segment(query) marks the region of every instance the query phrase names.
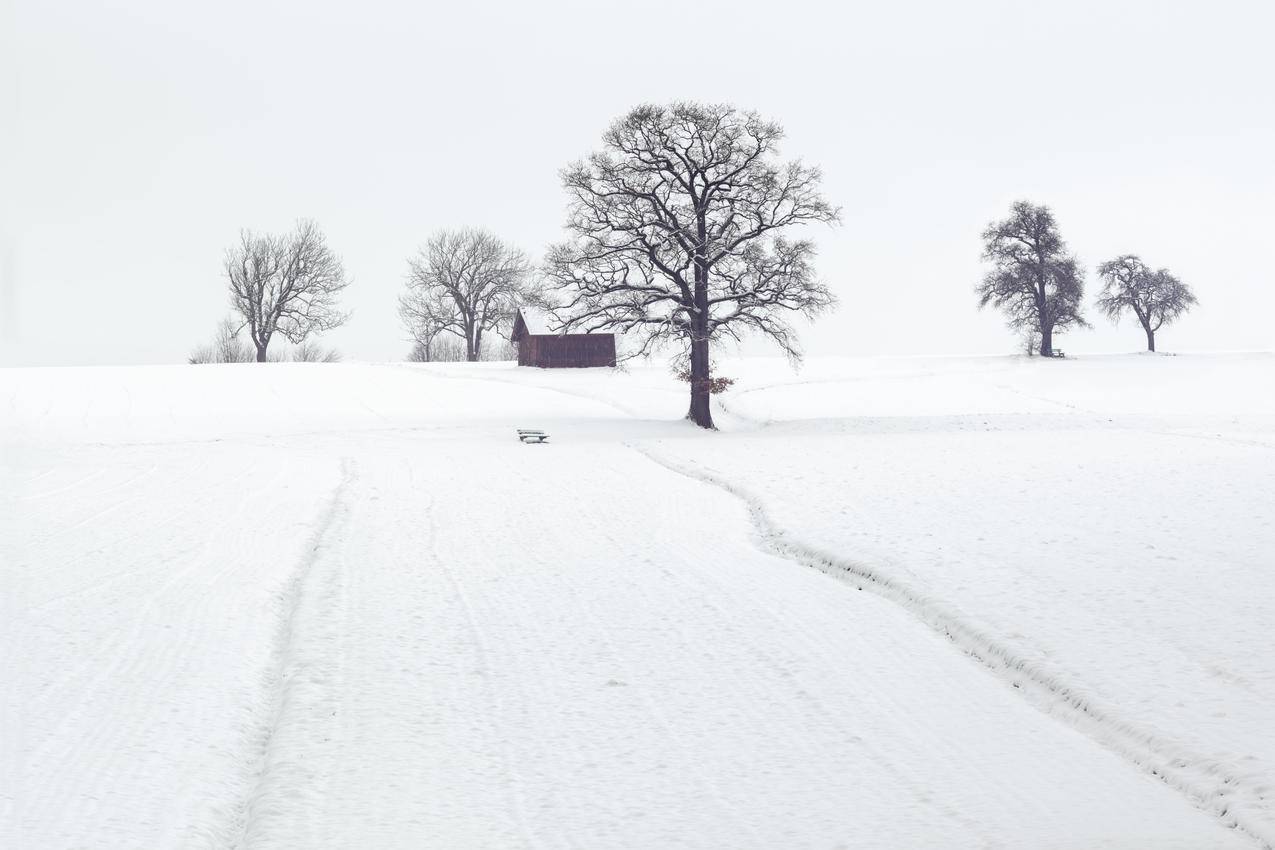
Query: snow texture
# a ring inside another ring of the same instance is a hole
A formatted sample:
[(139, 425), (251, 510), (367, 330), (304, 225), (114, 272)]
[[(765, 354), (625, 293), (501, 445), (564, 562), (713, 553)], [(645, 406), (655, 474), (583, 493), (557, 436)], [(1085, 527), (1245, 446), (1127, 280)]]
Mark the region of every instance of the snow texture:
[[(0, 371), (4, 455), (0, 544), (5, 669), (0, 845), (17, 847), (862, 848), (1256, 848), (1275, 841), (1271, 517), (1275, 357), (1242, 356), (821, 360), (795, 375), (776, 360), (725, 364), (739, 383), (718, 413), (724, 431), (707, 435), (679, 420), (686, 389), (659, 369), (542, 371), (491, 364), (382, 365), (313, 364)], [(519, 444), (518, 427), (552, 432), (547, 446)]]

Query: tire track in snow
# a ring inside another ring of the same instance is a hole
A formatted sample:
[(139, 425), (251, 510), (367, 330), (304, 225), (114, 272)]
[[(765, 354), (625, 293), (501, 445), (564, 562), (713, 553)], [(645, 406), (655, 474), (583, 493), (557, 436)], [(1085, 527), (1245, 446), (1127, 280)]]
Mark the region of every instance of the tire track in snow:
[[(504, 690), (491, 684), (491, 673), (496, 669), (491, 640), (458, 573), (439, 552), (435, 494), (427, 494), (422, 514), (424, 521), (429, 562), (435, 565), (457, 601), (482, 673), (481, 684), (486, 693), (486, 702), (491, 708), (487, 716), (493, 737), (500, 740), (500, 756), (505, 770), (511, 780), (506, 789), (513, 815), (513, 826), (523, 838), (526, 846), (537, 849), (545, 846), (536, 835), (529, 816), (530, 806), (524, 791), (525, 782), (519, 771), (511, 744), (511, 738), (500, 725), (505, 706)], [(409, 478), (415, 490), (415, 472), (410, 460), (407, 464)]]
[(267, 677), (273, 686), (268, 713), (270, 720), (259, 737), (259, 750), (256, 754), (251, 789), (237, 809), (229, 831), (233, 837), (230, 847), (241, 848), (249, 845), (256, 818), (260, 816), (265, 792), (271, 784), (271, 772), (276, 766), (272, 753), (272, 747), (289, 701), (290, 693), (297, 680), (296, 671), (290, 669), (296, 654), (294, 635), (308, 579), (319, 559), (325, 538), (341, 512), (346, 492), (358, 477), (353, 461), (348, 457), (341, 460), (341, 478), (319, 516), (307, 541), (302, 559), (282, 595), (283, 611), (273, 652), (274, 663)]
[[(98, 776), (103, 763), (84, 760), (90, 754), (119, 748), (121, 727), (110, 722), (110, 715), (95, 710), (95, 700), (101, 697), (108, 682), (120, 680), (138, 682), (131, 695), (136, 701), (135, 714), (148, 725), (169, 682), (180, 668), (180, 659), (192, 656), (190, 630), (179, 630), (161, 644), (148, 644), (144, 639), (148, 617), (164, 606), (167, 595), (189, 584), (189, 579), (198, 573), (205, 562), (203, 554), (215, 537), (238, 525), (238, 512), (229, 520), (205, 524), (205, 539), (179, 569), (157, 576), (156, 585), (136, 610), (119, 622), (120, 629), (83, 650), (81, 665), (64, 668), (44, 685), (33, 702), (36, 711), (57, 716), (60, 725), (83, 730), (71, 748), (59, 737), (53, 755), (41, 754), (52, 764), (28, 789), (43, 811), (59, 811), (69, 805), (65, 798), (52, 796), (50, 790), (65, 786), (67, 776)], [(114, 777), (123, 781), (128, 771), (136, 770), (135, 763), (129, 763), (125, 776)], [(28, 615), (45, 607), (41, 605), (28, 608)], [(98, 788), (106, 782), (95, 780), (89, 784)], [(105, 548), (116, 550), (123, 548), (119, 543)], [(245, 502), (236, 509), (241, 512), (248, 508)], [(149, 569), (163, 568), (163, 562)], [(267, 489), (278, 479), (270, 479)]]
[(1267, 850), (1275, 849), (1275, 821), (1268, 802), (1275, 792), (1267, 777), (1242, 771), (1237, 765), (1195, 753), (1153, 731), (1143, 729), (1096, 700), (1049, 665), (1019, 654), (954, 606), (930, 596), (924, 589), (848, 558), (833, 554), (792, 537), (771, 518), (760, 499), (744, 488), (699, 465), (670, 459), (646, 447), (625, 443), (630, 448), (667, 470), (728, 492), (746, 504), (761, 550), (819, 571), (863, 590), (870, 590), (904, 608), (1024, 694), (1048, 715), (1061, 720), (1182, 793), (1192, 804), (1257, 840)]

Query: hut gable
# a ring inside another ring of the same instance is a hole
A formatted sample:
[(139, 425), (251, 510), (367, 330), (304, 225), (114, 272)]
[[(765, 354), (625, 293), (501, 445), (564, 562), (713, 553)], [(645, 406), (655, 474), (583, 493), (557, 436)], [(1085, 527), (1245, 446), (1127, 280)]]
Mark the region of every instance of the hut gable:
[(546, 315), (530, 308), (520, 308), (516, 314), (510, 338), (518, 347), (518, 362), (520, 366), (532, 366), (544, 368), (614, 367), (616, 362), (614, 334), (574, 334), (554, 333), (549, 330), (550, 323)]
[(517, 343), (522, 338), (528, 335), (549, 335), (549, 317), (536, 309), (523, 307), (517, 310), (510, 338), (511, 342)]

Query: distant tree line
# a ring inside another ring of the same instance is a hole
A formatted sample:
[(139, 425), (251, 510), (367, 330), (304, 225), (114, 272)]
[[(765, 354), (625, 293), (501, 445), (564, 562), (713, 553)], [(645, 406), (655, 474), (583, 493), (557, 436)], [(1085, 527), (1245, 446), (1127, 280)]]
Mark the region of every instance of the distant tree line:
[(538, 270), (532, 267), (521, 252), (481, 229), (435, 233), (411, 260), (399, 312), (414, 341), (413, 358), (438, 360), (440, 340), (463, 340), (467, 360), (481, 359), (485, 333), (507, 328), (518, 305), (545, 307), (557, 332), (620, 331), (635, 345), (629, 356), (642, 356), (664, 345), (678, 346), (683, 365), (676, 369), (690, 387), (689, 419), (706, 428), (713, 428), (709, 397), (731, 385), (728, 379), (713, 376), (711, 346), (719, 339), (738, 339), (750, 332), (771, 338), (792, 359), (801, 356), (796, 336), (785, 314), (814, 316), (834, 306), (835, 298), (814, 272), (814, 243), (789, 237), (787, 231), (807, 224), (836, 222), (839, 211), (821, 197), (819, 169), (776, 157), (783, 132), (780, 125), (729, 105), (680, 104), (637, 107), (604, 133), (602, 149), (562, 170), (560, 177), (568, 195), (568, 240), (552, 246)]
[[(428, 349), (420, 342), (413, 344), (407, 357), (408, 362), (422, 363), (433, 362), (473, 362), (468, 355), (464, 341), (454, 337), (441, 337), (435, 340)], [(514, 361), (517, 357), (517, 347), (507, 339), (497, 338), (494, 343), (490, 339), (485, 343), (477, 360), (484, 362)]]
[[(409, 358), (416, 361), (501, 359), (514, 354), (506, 338), (518, 307), (543, 307), (557, 332), (620, 331), (634, 341), (633, 357), (674, 345), (691, 395), (687, 417), (702, 427), (713, 428), (709, 397), (731, 385), (730, 379), (713, 374), (712, 346), (752, 333), (767, 337), (794, 360), (801, 352), (788, 316), (815, 316), (835, 306), (835, 297), (814, 271), (814, 243), (790, 234), (808, 224), (835, 224), (840, 212), (821, 196), (819, 169), (778, 157), (783, 128), (755, 113), (724, 104), (642, 105), (613, 123), (602, 139), (602, 149), (565, 168), (559, 176), (568, 195), (568, 239), (551, 247), (539, 267), (521, 250), (484, 229), (446, 229), (433, 234), (411, 258), (397, 311), (413, 342)], [(272, 361), (270, 344), (279, 335), (293, 346), (292, 357), (328, 359), (310, 339), (342, 324), (347, 318), (336, 302), (350, 281), (315, 222), (302, 220), (290, 234), (272, 235), (245, 231), (223, 261), (234, 315), (219, 327), (213, 342), (191, 354), (191, 362)]]
[[(630, 344), (630, 358), (670, 346), (677, 352), (674, 370), (690, 387), (689, 420), (712, 429), (711, 395), (729, 388), (731, 379), (714, 374), (712, 353), (721, 342), (753, 335), (768, 338), (794, 361), (801, 355), (791, 317), (813, 318), (836, 306), (836, 298), (815, 272), (815, 245), (803, 235), (809, 226), (836, 224), (840, 211), (823, 197), (819, 169), (779, 155), (784, 132), (777, 123), (727, 104), (641, 105), (613, 123), (602, 137), (601, 148), (559, 172), (567, 197), (566, 239), (549, 247), (542, 263), (534, 264), (525, 252), (486, 229), (467, 227), (437, 230), (410, 258), (397, 312), (411, 339), (410, 360), (419, 362), (512, 359), (509, 331), (518, 308), (540, 307), (556, 332), (621, 332)], [(223, 261), (232, 310), (210, 343), (191, 353), (190, 362), (333, 361), (340, 356), (315, 338), (348, 320), (337, 301), (351, 281), (315, 221), (300, 220), (292, 231), (275, 235), (244, 230)], [(983, 259), (990, 267), (977, 288), (979, 306), (999, 309), (1032, 352), (1051, 357), (1058, 334), (1090, 325), (1082, 312), (1086, 270), (1065, 244), (1050, 208), (1018, 200), (1006, 219), (992, 222), (982, 233)], [(1191, 289), (1166, 269), (1155, 269), (1128, 253), (1100, 264), (1098, 310), (1113, 320), (1134, 315), (1154, 352), (1157, 332), (1197, 304)], [(291, 347), (284, 352), (270, 346), (277, 337)]]
[[(992, 305), (1006, 314), (1008, 326), (1023, 333), (1029, 352), (1034, 349), (1042, 356), (1054, 356), (1054, 335), (1073, 327), (1090, 327), (1082, 312), (1085, 272), (1077, 258), (1068, 251), (1049, 207), (1020, 200), (1014, 203), (1008, 218), (991, 223), (983, 232), (983, 259), (992, 266), (977, 288), (980, 308)], [(1145, 331), (1148, 351), (1155, 351), (1155, 333), (1164, 325), (1173, 322), (1198, 302), (1189, 287), (1166, 269), (1151, 270), (1137, 255), (1126, 254), (1098, 265), (1098, 274), (1105, 285), (1097, 301), (1098, 309), (1114, 321), (1131, 312)]]

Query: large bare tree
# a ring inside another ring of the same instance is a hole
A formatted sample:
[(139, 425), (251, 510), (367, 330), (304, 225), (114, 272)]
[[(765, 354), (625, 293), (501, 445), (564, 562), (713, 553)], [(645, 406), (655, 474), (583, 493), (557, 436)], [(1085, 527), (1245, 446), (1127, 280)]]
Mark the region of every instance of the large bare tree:
[(784, 231), (810, 222), (835, 223), (839, 212), (820, 195), (820, 171), (798, 161), (780, 162), (777, 157), (783, 130), (778, 124), (725, 104), (676, 103), (668, 106), (642, 105), (614, 123), (603, 137), (603, 149), (564, 169), (561, 176), (570, 198), (567, 228), (573, 238), (550, 249), (544, 268), (546, 283), (558, 290), (553, 312), (563, 330), (619, 330), (640, 343), (630, 356), (643, 355), (667, 341), (685, 346), (691, 395), (688, 419), (712, 429), (710, 343), (715, 339), (757, 332), (775, 341), (791, 358), (800, 356), (797, 340), (787, 315), (815, 316), (833, 305), (834, 297), (815, 275), (813, 243), (787, 237)]
[(1018, 201), (1013, 204), (1009, 218), (988, 225), (982, 235), (984, 246), (983, 259), (993, 265), (977, 289), (981, 308), (991, 304), (1005, 312), (1010, 328), (1038, 335), (1041, 356), (1053, 356), (1053, 334), (1070, 327), (1088, 327), (1081, 313), (1084, 276), (1077, 259), (1068, 253), (1051, 211), (1044, 206)]
[(518, 303), (529, 296), (532, 267), (523, 253), (484, 229), (465, 228), (435, 233), (409, 262), (407, 290), (400, 298), (400, 315), (416, 342), (429, 348), (439, 333), (452, 333), (465, 341), (467, 361), (480, 360), (484, 333), (507, 325)]
[(1104, 287), (1097, 300), (1097, 306), (1106, 315), (1116, 322), (1124, 312), (1133, 312), (1145, 332), (1148, 351), (1155, 352), (1155, 333), (1164, 325), (1174, 321), (1196, 304), (1197, 300), (1190, 288), (1166, 269), (1152, 270), (1136, 255), (1126, 254), (1101, 264), (1097, 272), (1104, 282)]
[(230, 285), (232, 306), (239, 315), (255, 349), (257, 362), (266, 362), (268, 345), (277, 332), (293, 344), (301, 344), (310, 334), (329, 330), (342, 324), (349, 316), (337, 308), (337, 297), (349, 284), (341, 260), (331, 251), (317, 223), (302, 219), (292, 232), (279, 236), (242, 231), (239, 245), (226, 252), (225, 269)]

